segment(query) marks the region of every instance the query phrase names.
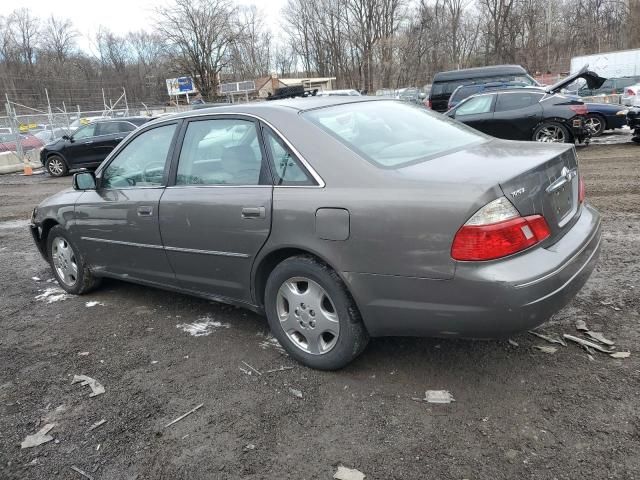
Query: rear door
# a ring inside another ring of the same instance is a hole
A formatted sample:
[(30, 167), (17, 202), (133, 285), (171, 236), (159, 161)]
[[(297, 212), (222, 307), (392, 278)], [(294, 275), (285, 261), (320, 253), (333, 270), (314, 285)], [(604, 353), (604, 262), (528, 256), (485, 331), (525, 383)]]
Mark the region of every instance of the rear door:
[(166, 190), (160, 202), (160, 228), (168, 258), (182, 287), (219, 297), (251, 302), (250, 275), (253, 260), (267, 239), (271, 229), (272, 180), (265, 157), (258, 123), (251, 118), (220, 115), (189, 121), (185, 124), (181, 148), (173, 174), (175, 181)]
[(109, 160), (109, 164), (97, 171), (97, 190), (84, 192), (75, 205), (75, 222), (72, 232), (83, 246), (82, 251), (86, 252), (87, 259), (92, 268), (125, 278), (131, 278), (158, 284), (174, 284), (174, 275), (164, 250), (159, 228), (158, 205), (168, 178), (168, 165), (178, 128), (178, 122), (160, 126), (144, 131), (132, 139)]
[(543, 98), (544, 93), (538, 93), (528, 92), (524, 90), (514, 89), (513, 91), (503, 92), (499, 93), (496, 101), (491, 129), (488, 133), (499, 138), (514, 140), (531, 140), (535, 128), (543, 118), (543, 109), (539, 102)]
[(453, 114), (455, 119), (471, 127), (483, 132), (491, 135), (492, 129), (493, 109), (495, 102), (496, 94), (485, 94), (470, 98), (463, 102), (454, 110)]

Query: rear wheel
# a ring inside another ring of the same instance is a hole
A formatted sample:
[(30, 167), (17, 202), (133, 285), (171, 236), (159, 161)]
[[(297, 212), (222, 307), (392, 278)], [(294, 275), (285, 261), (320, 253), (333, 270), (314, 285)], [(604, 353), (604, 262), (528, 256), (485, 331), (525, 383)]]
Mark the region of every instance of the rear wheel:
[(96, 287), (99, 283), (100, 279), (93, 276), (85, 262), (83, 257), (79, 251), (71, 241), (65, 229), (60, 226), (55, 226), (48, 232), (47, 243), (47, 250), (50, 263), (55, 276), (62, 288), (69, 293), (76, 294), (82, 294), (88, 292)]
[(56, 177), (60, 177), (66, 175), (68, 171), (68, 168), (64, 160), (60, 156), (56, 155), (52, 155), (48, 157), (45, 163), (45, 167), (48, 173), (52, 176)]
[(359, 355), (367, 345), (369, 338), (355, 303), (338, 275), (330, 268), (310, 256), (297, 256), (286, 259), (275, 268), (268, 279), (265, 291), (265, 308), (271, 331), (288, 353), (298, 361), (310, 367), (325, 370), (335, 370), (344, 367)]
[(544, 122), (535, 129), (533, 136), (534, 141), (546, 143), (570, 143), (573, 141), (569, 131), (565, 126), (557, 122)]
[(590, 132), (592, 137), (597, 137), (601, 135), (606, 128), (606, 122), (604, 118), (600, 115), (596, 114), (589, 114), (585, 121), (585, 126)]

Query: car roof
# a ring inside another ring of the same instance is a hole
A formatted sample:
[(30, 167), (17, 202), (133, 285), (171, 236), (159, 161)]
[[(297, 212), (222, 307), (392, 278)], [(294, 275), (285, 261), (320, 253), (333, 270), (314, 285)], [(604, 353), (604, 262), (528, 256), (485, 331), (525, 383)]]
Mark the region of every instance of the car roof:
[(152, 122), (155, 124), (171, 120), (223, 113), (230, 114), (248, 114), (260, 117), (268, 117), (279, 112), (297, 113), (337, 105), (367, 102), (394, 101), (396, 100), (384, 97), (352, 96), (324, 96), (320, 97), (314, 96), (315, 97), (293, 98), (276, 100), (261, 102), (238, 104), (231, 104), (227, 106), (220, 106), (209, 108), (205, 108), (172, 114), (160, 117)]
[(521, 65), (496, 65), (498, 66), (480, 67), (448, 71), (443, 72), (439, 72), (434, 75), (433, 82), (442, 81), (477, 78), (485, 76), (500, 74), (527, 74), (527, 71)]

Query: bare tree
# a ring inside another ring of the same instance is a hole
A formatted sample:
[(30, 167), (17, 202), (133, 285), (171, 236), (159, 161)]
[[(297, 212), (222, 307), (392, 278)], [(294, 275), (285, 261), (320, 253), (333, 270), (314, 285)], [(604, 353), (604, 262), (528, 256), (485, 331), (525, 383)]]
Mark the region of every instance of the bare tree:
[(74, 52), (76, 47), (76, 40), (79, 34), (69, 19), (59, 18), (52, 15), (47, 19), (43, 34), (43, 48), (53, 53), (55, 59), (59, 64), (63, 64)]
[(238, 36), (237, 28), (231, 22), (236, 12), (230, 0), (175, 0), (172, 7), (158, 7), (157, 14), (159, 19), (158, 30), (168, 43), (176, 69), (191, 76), (201, 94), (206, 98), (215, 98), (218, 93), (219, 75), (229, 61), (229, 49)]

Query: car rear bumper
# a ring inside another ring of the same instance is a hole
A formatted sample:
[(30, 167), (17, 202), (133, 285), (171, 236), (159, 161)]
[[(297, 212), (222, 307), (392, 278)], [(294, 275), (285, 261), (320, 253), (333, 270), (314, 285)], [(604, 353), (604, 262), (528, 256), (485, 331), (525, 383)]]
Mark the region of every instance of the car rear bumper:
[(534, 248), (526, 252), (501, 260), (486, 262), (459, 262), (453, 280), (438, 280), (371, 274), (345, 273), (344, 277), (361, 311), (366, 326), (371, 336), (399, 335), (404, 336), (447, 336), (471, 338), (492, 338), (530, 329), (542, 323), (572, 300), (588, 279), (595, 266), (599, 253), (601, 237), (600, 214), (592, 207), (585, 204), (581, 209), (581, 217), (560, 240), (548, 248)]

